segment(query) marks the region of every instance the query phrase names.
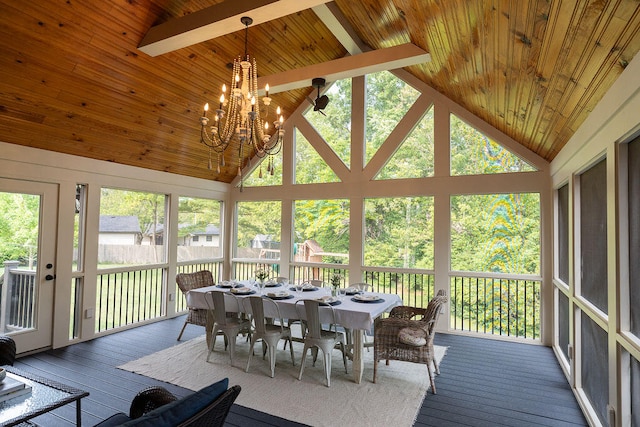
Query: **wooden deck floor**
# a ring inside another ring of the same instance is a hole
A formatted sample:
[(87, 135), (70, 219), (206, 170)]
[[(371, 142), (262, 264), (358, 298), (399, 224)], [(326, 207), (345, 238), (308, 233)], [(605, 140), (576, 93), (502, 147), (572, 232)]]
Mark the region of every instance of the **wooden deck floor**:
[[(428, 394), (414, 426), (582, 426), (587, 424), (571, 391), (550, 349), (545, 347), (466, 337), (449, 334), (437, 334), (436, 343), (450, 347), (441, 367), (442, 374), (436, 378), (438, 395)], [(15, 367), (56, 380), (90, 392), (90, 396), (82, 400), (82, 426), (91, 426), (117, 412), (127, 412), (132, 398), (137, 391), (149, 385), (161, 384), (178, 396), (188, 395), (192, 391), (120, 370), (116, 366), (173, 345), (184, 320), (180, 317), (107, 336), (61, 349), (49, 351), (17, 359)], [(227, 420), (228, 426), (301, 426), (295, 423), (234, 404)], [(68, 405), (33, 421), (44, 427), (70, 427), (75, 423), (75, 406)], [(202, 333), (202, 328), (188, 326), (182, 339), (187, 340)]]

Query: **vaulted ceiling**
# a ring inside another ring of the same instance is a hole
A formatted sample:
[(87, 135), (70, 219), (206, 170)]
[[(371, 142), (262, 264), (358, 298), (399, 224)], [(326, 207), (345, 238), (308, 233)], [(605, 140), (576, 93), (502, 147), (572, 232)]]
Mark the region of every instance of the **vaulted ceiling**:
[[(640, 49), (640, 4), (639, 0), (594, 1), (344, 0), (330, 2), (307, 0), (112, 0), (0, 0), (0, 141), (228, 183), (235, 177), (237, 165), (229, 160), (220, 173), (207, 169), (208, 149), (200, 143), (199, 119), (204, 103), (217, 101), (221, 84), (231, 80), (227, 64), (244, 51), (244, 34), (239, 16), (251, 16), (255, 22), (249, 29), (248, 52), (257, 58), (260, 80), (281, 81), (283, 90), (272, 94), (273, 103), (282, 106), (286, 114), (296, 110), (314, 90), (310, 77), (324, 77), (336, 68), (355, 76), (367, 67), (385, 67), (385, 52), (399, 52), (407, 57), (405, 70), (547, 160), (552, 160)], [(411, 55), (400, 52), (404, 49), (428, 54), (429, 61), (412, 62)], [(329, 62), (352, 56), (348, 62)], [(389, 60), (389, 66), (403, 63)]]

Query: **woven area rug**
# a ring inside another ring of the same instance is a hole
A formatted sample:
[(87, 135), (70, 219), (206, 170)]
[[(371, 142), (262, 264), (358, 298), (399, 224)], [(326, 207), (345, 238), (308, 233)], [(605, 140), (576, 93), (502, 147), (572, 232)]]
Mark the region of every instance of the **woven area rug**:
[[(228, 352), (224, 351), (223, 340), (219, 337), (210, 361), (206, 363), (207, 351), (204, 335), (118, 367), (120, 368), (196, 391), (224, 377), (229, 377), (229, 385), (238, 384), (243, 388), (236, 402), (240, 405), (298, 422), (314, 426), (333, 426), (337, 424), (357, 426), (388, 425), (412, 426), (429, 385), (427, 369), (424, 365), (405, 362), (391, 361), (389, 366), (379, 362), (377, 383), (373, 384), (373, 349), (364, 351), (365, 368), (361, 385), (352, 381), (351, 362), (347, 364), (350, 373), (345, 373), (340, 351), (334, 349), (332, 360), (331, 385), (328, 389), (325, 384), (321, 352), (314, 368), (309, 351), (301, 382), (297, 378), (301, 361), (302, 343), (294, 343), (296, 366), (292, 366), (289, 351), (282, 350), (283, 340), (278, 345), (275, 377), (271, 379), (268, 361), (261, 358), (261, 346), (257, 345), (249, 372), (245, 373), (249, 345), (238, 336), (234, 364), (230, 365)], [(435, 346), (436, 360), (441, 360), (446, 353), (446, 348)]]

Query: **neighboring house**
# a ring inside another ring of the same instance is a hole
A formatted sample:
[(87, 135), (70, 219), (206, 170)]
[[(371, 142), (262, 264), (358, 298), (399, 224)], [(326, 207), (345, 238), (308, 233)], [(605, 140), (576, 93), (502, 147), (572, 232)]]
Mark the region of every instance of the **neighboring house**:
[(184, 240), (183, 244), (186, 246), (205, 246), (220, 247), (220, 230), (216, 225), (210, 224), (206, 226), (205, 230), (194, 231), (184, 236)]
[[(156, 242), (152, 244), (157, 246), (163, 245), (164, 237), (164, 224), (157, 224), (154, 231), (153, 226), (154, 225), (150, 225), (146, 231), (143, 234), (141, 241), (141, 245), (151, 245), (154, 239)], [(155, 239), (152, 238), (155, 234)]]
[(99, 222), (99, 245), (136, 245), (141, 243), (142, 234), (138, 218), (137, 216), (121, 216), (101, 215)]
[(280, 248), (279, 247), (280, 242), (273, 241), (273, 235), (257, 234), (251, 241), (251, 248), (264, 249)]
[(318, 255), (323, 253), (323, 249), (316, 240), (308, 239), (301, 244), (297, 246), (295, 257), (295, 261), (312, 262), (322, 262), (322, 255)]

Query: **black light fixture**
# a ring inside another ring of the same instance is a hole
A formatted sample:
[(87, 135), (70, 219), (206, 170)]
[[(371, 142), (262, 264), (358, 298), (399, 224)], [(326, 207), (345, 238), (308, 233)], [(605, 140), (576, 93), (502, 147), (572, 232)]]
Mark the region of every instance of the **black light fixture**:
[(324, 115), (327, 115), (323, 111), (329, 103), (329, 99), (327, 95), (320, 95), (320, 89), (326, 86), (326, 82), (324, 78), (313, 78), (312, 81), (312, 86), (317, 89), (317, 96), (314, 102), (313, 101), (314, 107), (314, 111), (318, 111)]

